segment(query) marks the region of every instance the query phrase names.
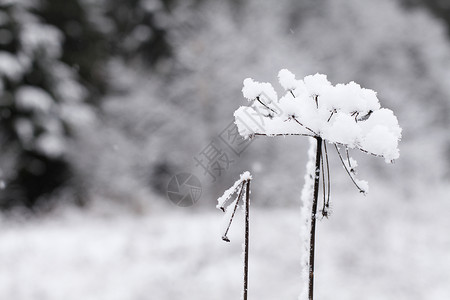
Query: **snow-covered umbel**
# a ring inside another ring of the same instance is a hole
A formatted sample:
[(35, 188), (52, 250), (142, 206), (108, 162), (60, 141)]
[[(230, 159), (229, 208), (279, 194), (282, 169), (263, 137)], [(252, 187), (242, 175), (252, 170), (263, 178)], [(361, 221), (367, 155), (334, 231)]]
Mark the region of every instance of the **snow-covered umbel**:
[(286, 92), (280, 99), (270, 83), (260, 83), (250, 78), (244, 79), (243, 95), (250, 102), (250, 106), (242, 106), (233, 113), (240, 135), (247, 139), (257, 135), (275, 136), (280, 135), (302, 135), (322, 138), (330, 143), (341, 145), (351, 148), (356, 148), (374, 155), (385, 157), (386, 162), (390, 162), (399, 157), (398, 143), (401, 138), (401, 129), (395, 116), (391, 110), (381, 107), (375, 91), (363, 88), (355, 82), (333, 85), (328, 81), (326, 75), (318, 74), (307, 76), (302, 80), (297, 80), (294, 74), (285, 68), (278, 73), (279, 82)]

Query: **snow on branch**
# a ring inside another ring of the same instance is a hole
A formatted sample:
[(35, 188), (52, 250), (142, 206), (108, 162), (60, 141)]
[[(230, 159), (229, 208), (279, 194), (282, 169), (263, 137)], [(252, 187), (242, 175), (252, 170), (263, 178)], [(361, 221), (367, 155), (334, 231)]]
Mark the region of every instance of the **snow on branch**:
[(327, 79), (326, 75), (318, 74), (307, 76), (302, 80), (297, 80), (290, 71), (284, 69), (279, 72), (278, 77), (280, 84), (287, 92), (280, 99), (270, 83), (260, 83), (250, 78), (244, 79), (243, 95), (250, 102), (250, 106), (242, 106), (234, 112), (235, 122), (242, 137), (249, 138), (258, 135), (274, 136), (283, 135), (302, 135), (321, 138), (335, 145), (343, 145), (348, 148), (359, 149), (364, 152), (385, 158), (386, 162), (391, 162), (399, 157), (398, 143), (401, 138), (401, 130), (396, 117), (391, 110), (381, 107), (375, 91), (364, 88), (354, 82), (332, 85)]
[(226, 211), (224, 207), (226, 203), (231, 197), (231, 196), (237, 192), (239, 185), (244, 181), (253, 179), (249, 171), (245, 171), (245, 172), (241, 174), (239, 179), (228, 189), (226, 190), (222, 196), (217, 199), (218, 205), (217, 203), (216, 208), (221, 209), (222, 211)]
[[(235, 182), (232, 187), (225, 191), (225, 193), (218, 199), (218, 203), (216, 207), (222, 210), (225, 214), (224, 219), (226, 223), (224, 221), (223, 230), (224, 232), (221, 239), (227, 242), (231, 241), (227, 236), (229, 230), (240, 201), (242, 197), (243, 199), (246, 193), (245, 201), (245, 205), (247, 206), (248, 196), (249, 191), (247, 191), (248, 184), (252, 178), (250, 172), (246, 171), (240, 175), (240, 179)], [(235, 194), (237, 194), (237, 198), (226, 206), (227, 201)]]
[[(243, 250), (244, 267), (242, 300), (248, 300), (248, 274), (249, 240), (249, 229), (250, 191), (250, 183), (252, 179), (251, 173), (247, 171), (241, 174), (240, 179), (235, 182), (231, 188), (226, 191), (223, 196), (219, 198), (217, 207), (225, 212), (225, 219), (228, 220), (227, 225), (222, 236), (222, 240), (226, 242), (231, 242), (227, 235), (234, 217), (241, 198), (244, 200), (243, 206), (245, 221), (245, 229), (244, 242), (242, 246)], [(237, 198), (224, 209), (224, 205), (233, 194), (237, 193), (238, 188), (239, 192)]]

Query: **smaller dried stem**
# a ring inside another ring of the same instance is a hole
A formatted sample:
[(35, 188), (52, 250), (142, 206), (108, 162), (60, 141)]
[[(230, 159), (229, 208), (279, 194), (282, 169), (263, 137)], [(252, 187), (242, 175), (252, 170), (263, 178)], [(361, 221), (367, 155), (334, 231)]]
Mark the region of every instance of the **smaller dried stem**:
[[(326, 166), (327, 179), (326, 180), (327, 184), (327, 188), (325, 189), (325, 170), (323, 161), (323, 157), (322, 160), (322, 167), (323, 193), (324, 201), (323, 199), (322, 216), (324, 217), (328, 217), (329, 215), (329, 210), (328, 212), (329, 207), (330, 195), (330, 185), (331, 187), (330, 180), (329, 163), (328, 159), (328, 155), (326, 143), (324, 140), (322, 154), (324, 153), (325, 154)], [(325, 190), (327, 194), (325, 198)]]
[(330, 176), (329, 166), (328, 153), (326, 143), (325, 141), (324, 144), (324, 148), (326, 161), (327, 173), (327, 181), (328, 185), (327, 190), (327, 201), (326, 205), (327, 209), (329, 207), (330, 195), (330, 187), (331, 189)]
[(289, 90), (293, 97), (296, 98), (292, 90)]
[(354, 179), (350, 172), (345, 164), (345, 163), (341, 154), (339, 150), (336, 144), (335, 147), (338, 154), (342, 164), (344, 168), (347, 172), (349, 176), (354, 184), (358, 189), (361, 193), (365, 193), (365, 191), (361, 188), (359, 186)]
[(258, 133), (254, 133), (253, 136), (267, 136), (271, 137), (280, 136), (302, 136), (313, 137), (316, 135), (306, 134), (295, 133), (283, 134), (272, 134)]
[(277, 112), (271, 108), (264, 103), (260, 100), (259, 96), (255, 99), (266, 108), (275, 113)]
[(325, 175), (323, 151), (321, 153), (321, 166), (322, 184), (323, 202), (322, 215), (325, 216), (326, 214), (326, 190)]
[(354, 170), (351, 164), (349, 153), (347, 145), (345, 148), (347, 161), (348, 163), (349, 169), (350, 167), (350, 172), (353, 173), (354, 173)]
[(293, 116), (290, 118), (294, 120), (300, 125), (314, 134), (314, 136), (318, 136), (317, 135), (313, 130), (308, 127), (304, 125), (294, 116)]
[(244, 189), (244, 185), (245, 181), (244, 180), (241, 184), (241, 188), (237, 199), (236, 200), (235, 206), (234, 206), (232, 214), (225, 232), (222, 237), (222, 241), (223, 240), (227, 242), (230, 242), (229, 237), (228, 239), (227, 234), (229, 230), (235, 214), (241, 197)]
[(332, 111), (327, 121), (328, 122), (329, 122), (334, 114), (334, 111)]

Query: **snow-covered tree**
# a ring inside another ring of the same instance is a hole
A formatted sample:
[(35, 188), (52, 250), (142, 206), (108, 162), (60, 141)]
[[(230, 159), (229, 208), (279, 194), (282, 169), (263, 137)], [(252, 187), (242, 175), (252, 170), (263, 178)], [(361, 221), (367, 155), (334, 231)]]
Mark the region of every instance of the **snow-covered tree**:
[(33, 1), (5, 1), (0, 4), (0, 15), (2, 36), (0, 45), (1, 121), (2, 156), (1, 160), (2, 178), (8, 185), (2, 192), (0, 203), (2, 207), (17, 204), (34, 205), (40, 196), (53, 190), (71, 178), (71, 167), (65, 156), (71, 133), (76, 127), (86, 123), (93, 118), (92, 110), (84, 101), (87, 95), (87, 90), (80, 82), (77, 72), (69, 65), (63, 61), (63, 51), (64, 35), (59, 29), (43, 20), (36, 12), (41, 9), (40, 3)]
[(170, 23), (167, 14), (172, 1), (92, 1), (72, 0), (64, 1), (47, 0), (0, 1), (0, 33), (1, 118), (2, 160), (0, 166), (2, 172), (0, 180), (7, 185), (1, 192), (0, 206), (7, 207), (22, 203), (30, 207), (57, 189), (66, 185), (75, 188), (70, 190), (81, 200), (87, 197), (79, 162), (73, 152), (81, 142), (86, 141), (86, 135), (95, 134), (91, 127), (102, 127), (105, 116), (99, 118), (104, 112), (96, 108), (104, 102), (104, 96), (117, 92), (123, 93), (123, 85), (116, 79), (124, 75), (115, 73), (122, 71), (117, 65), (124, 66), (132, 61), (147, 62), (146, 67), (149, 71), (163, 58), (170, 57), (171, 53), (167, 32)]

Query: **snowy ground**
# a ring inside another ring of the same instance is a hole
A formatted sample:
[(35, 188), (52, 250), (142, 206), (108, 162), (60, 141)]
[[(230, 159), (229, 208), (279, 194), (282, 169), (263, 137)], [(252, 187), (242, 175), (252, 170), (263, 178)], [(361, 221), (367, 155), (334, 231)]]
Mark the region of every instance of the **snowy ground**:
[[(174, 208), (140, 216), (126, 216), (102, 217), (70, 210), (59, 215), (22, 223), (2, 220), (0, 235), (0, 299), (28, 300), (79, 299), (89, 300), (140, 299), (239, 299), (242, 273), (241, 262), (242, 218), (238, 218), (230, 234), (231, 244), (220, 241), (221, 211), (200, 211)], [(433, 189), (432, 193), (407, 197), (395, 194), (378, 186), (379, 191), (365, 198), (352, 191), (347, 198), (342, 192), (335, 196), (334, 212), (331, 218), (318, 223), (318, 240), (316, 286), (317, 299), (409, 299), (424, 299), (443, 300), (450, 299), (450, 236), (447, 232), (450, 226), (448, 193), (441, 189)], [(296, 299), (300, 289), (298, 229), (299, 208), (255, 208), (251, 209), (250, 299)]]

